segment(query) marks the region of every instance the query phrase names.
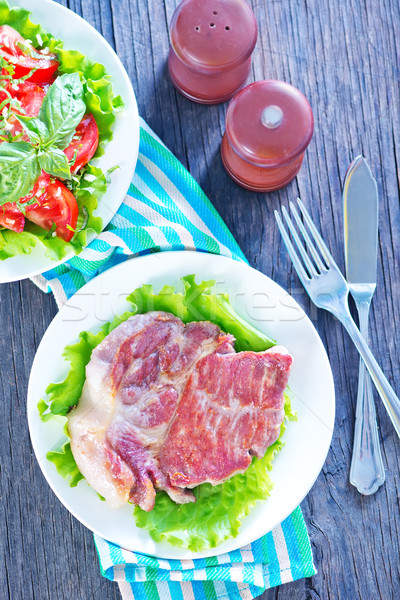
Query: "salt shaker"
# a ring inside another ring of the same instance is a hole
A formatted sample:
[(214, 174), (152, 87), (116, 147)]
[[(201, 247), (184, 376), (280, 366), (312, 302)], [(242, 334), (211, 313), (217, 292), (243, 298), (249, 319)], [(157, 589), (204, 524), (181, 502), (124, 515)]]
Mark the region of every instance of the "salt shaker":
[(229, 104), (226, 117), (226, 128), (221, 147), (222, 160), (229, 175), (241, 186), (254, 191), (273, 191), (286, 185), (296, 176), (302, 164), (304, 152), (310, 142), (313, 132), (313, 115), (309, 102), (299, 90), (286, 82), (274, 80), (265, 80), (251, 84), (239, 92)]
[(170, 27), (171, 44), (168, 61), (169, 72), (174, 85), (183, 95), (199, 103), (214, 104), (229, 100), (245, 84), (250, 69), (251, 55), (254, 49), (257, 37), (257, 26), (254, 14), (245, 0), (183, 0), (177, 8), (173, 16)]

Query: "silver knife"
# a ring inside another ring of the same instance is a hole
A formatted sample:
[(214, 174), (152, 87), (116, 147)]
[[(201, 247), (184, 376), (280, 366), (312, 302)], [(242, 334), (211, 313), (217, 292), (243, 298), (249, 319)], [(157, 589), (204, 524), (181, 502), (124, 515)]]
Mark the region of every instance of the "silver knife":
[[(343, 192), (344, 224), (345, 254), (347, 280), (358, 311), (361, 333), (368, 343), (368, 321), (370, 305), (376, 286), (377, 249), (378, 237), (378, 196), (376, 182), (366, 161), (362, 156), (358, 156), (351, 164), (346, 174)], [(350, 472), (350, 483), (356, 487), (361, 494), (368, 495), (375, 493), (385, 480), (385, 474), (381, 455), (371, 379), (362, 360), (360, 359), (356, 415), (352, 460)]]

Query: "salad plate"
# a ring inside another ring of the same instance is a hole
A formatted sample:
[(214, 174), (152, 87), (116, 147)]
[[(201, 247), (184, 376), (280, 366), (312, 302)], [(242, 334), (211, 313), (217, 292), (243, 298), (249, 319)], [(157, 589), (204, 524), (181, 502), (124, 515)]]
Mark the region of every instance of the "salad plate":
[[(135, 95), (130, 81), (125, 69), (117, 55), (105, 39), (88, 23), (75, 13), (51, 0), (9, 0), (10, 7), (18, 6), (28, 9), (31, 13), (30, 18), (35, 24), (39, 24), (53, 36), (63, 41), (65, 50), (76, 50), (95, 62), (103, 65), (110, 78), (114, 95), (122, 98), (125, 107), (117, 113), (112, 127), (113, 137), (103, 145), (104, 153), (91, 161), (94, 166), (100, 168), (104, 174), (113, 169), (107, 191), (99, 197), (98, 205), (93, 214), (101, 218), (103, 229), (115, 214), (123, 200), (130, 184), (136, 165), (139, 143), (139, 118)], [(46, 248), (38, 243), (29, 254), (19, 254), (0, 261), (0, 283), (9, 282), (31, 277), (53, 268), (75, 255), (73, 249), (68, 248), (62, 259), (55, 259), (46, 254)], [(91, 230), (85, 244), (90, 243), (97, 234)]]
[[(334, 425), (335, 403), (333, 379), (327, 355), (316, 330), (304, 312), (291, 296), (269, 278), (245, 264), (223, 257), (210, 254), (183, 251), (160, 253), (134, 258), (105, 272), (87, 284), (68, 301), (51, 323), (40, 344), (32, 368), (28, 390), (28, 421), (33, 448), (42, 471), (53, 491), (72, 514), (87, 527), (105, 538), (127, 549), (163, 558), (198, 558), (234, 550), (247, 544), (270, 531), (290, 514), (308, 493), (323, 466), (329, 448)], [(52, 420), (45, 423), (40, 418), (37, 406), (50, 382), (62, 381), (68, 372), (69, 364), (61, 357), (65, 346), (76, 342), (81, 331), (98, 331), (103, 324), (124, 313), (129, 307), (126, 297), (134, 290), (144, 284), (152, 284), (157, 293), (164, 285), (174, 286), (178, 290), (183, 288), (181, 277), (194, 273), (197, 281), (215, 280), (215, 291), (229, 294), (231, 303), (239, 315), (260, 331), (287, 347), (294, 358), (289, 384), (292, 394), (292, 408), (297, 414), (297, 421), (288, 422), (283, 438), (284, 446), (274, 459), (271, 474), (273, 487), (269, 497), (255, 506), (243, 521), (237, 537), (231, 538), (216, 547), (196, 552), (173, 546), (164, 541), (156, 543), (145, 529), (137, 528), (131, 504), (118, 509), (110, 508), (83, 479), (73, 488), (58, 474), (54, 464), (46, 459), (46, 454), (58, 446), (63, 436), (63, 424)]]

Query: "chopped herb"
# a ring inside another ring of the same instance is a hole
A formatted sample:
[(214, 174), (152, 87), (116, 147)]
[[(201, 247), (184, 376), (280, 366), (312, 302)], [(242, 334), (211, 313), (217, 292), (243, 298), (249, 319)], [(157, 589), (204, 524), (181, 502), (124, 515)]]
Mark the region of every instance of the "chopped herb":
[(111, 177), (110, 177), (112, 173), (116, 170), (120, 168), (120, 166), (119, 165), (115, 165), (107, 170), (106, 175), (106, 180), (107, 184), (111, 183)]
[(49, 239), (55, 236), (56, 235), (56, 231), (57, 227), (56, 223), (53, 222), (51, 227), (48, 231), (44, 238), (45, 239)]
[(78, 151), (76, 148), (75, 150), (71, 160), (69, 161), (68, 162), (68, 163), (71, 170), (75, 162), (77, 155)]

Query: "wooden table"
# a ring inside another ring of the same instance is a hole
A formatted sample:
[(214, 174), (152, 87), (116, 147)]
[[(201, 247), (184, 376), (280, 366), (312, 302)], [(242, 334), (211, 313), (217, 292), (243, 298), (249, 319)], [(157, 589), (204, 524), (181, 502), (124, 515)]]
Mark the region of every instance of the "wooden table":
[[(251, 0), (259, 26), (259, 36), (252, 64), (251, 81), (269, 78), (282, 79), (295, 85), (308, 97), (315, 115), (315, 133), (298, 177), (284, 189), (267, 195), (248, 192), (235, 185), (223, 170), (219, 152), (227, 104), (212, 107), (195, 105), (176, 92), (167, 75), (168, 27), (178, 0), (61, 0), (95, 26), (115, 48), (131, 77), (142, 116), (199, 182), (231, 230), (252, 266), (276, 280), (300, 302), (318, 329), (330, 357), (336, 385), (337, 413), (332, 445), (320, 477), (302, 504), (318, 572), (316, 576), (265, 592), (262, 599), (399, 599), (399, 530), (400, 443), (380, 402), (376, 401), (387, 482), (373, 497), (363, 497), (348, 483), (358, 371), (358, 355), (339, 323), (328, 314), (313, 308), (291, 266), (275, 226), (273, 210), (299, 195), (306, 202), (340, 266), (344, 268), (341, 190), (344, 177), (350, 161), (361, 152), (366, 157), (377, 180), (380, 197), (380, 235), (378, 265), (378, 284), (371, 315), (371, 344), (389, 380), (400, 393), (400, 288), (399, 265), (400, 223), (399, 194), (400, 135), (399, 84), (400, 37), (399, 32), (400, 6), (397, 0)], [(44, 480), (30, 446), (25, 410), (27, 383), (36, 348), (57, 309), (53, 298), (40, 292), (29, 280), (1, 286), (0, 320), (2, 324), (0, 386), (1, 394), (1, 543), (5, 564), (0, 573), (1, 596), (12, 599), (101, 600), (119, 598), (118, 586), (101, 578), (91, 534), (64, 509)]]

